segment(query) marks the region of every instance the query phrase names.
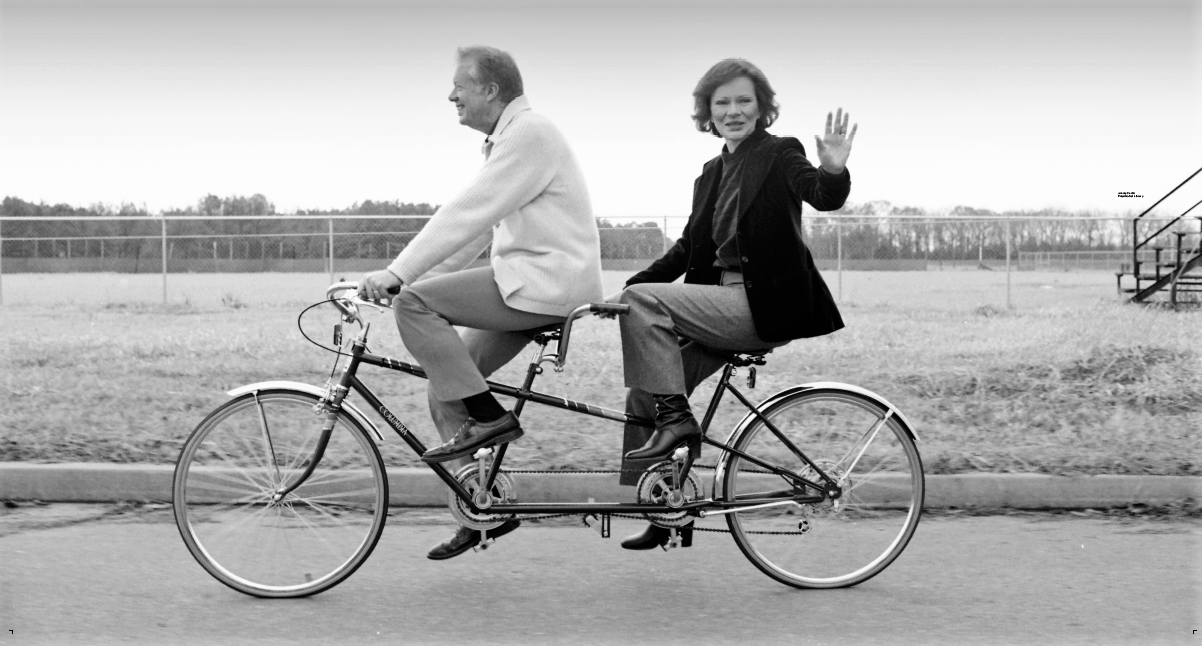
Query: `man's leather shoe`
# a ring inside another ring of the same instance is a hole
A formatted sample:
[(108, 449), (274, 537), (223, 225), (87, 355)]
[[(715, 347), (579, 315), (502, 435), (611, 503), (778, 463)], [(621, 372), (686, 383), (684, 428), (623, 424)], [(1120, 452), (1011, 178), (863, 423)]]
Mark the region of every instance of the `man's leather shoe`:
[(518, 419), (511, 411), (507, 411), (504, 416), (492, 422), (482, 423), (470, 418), (462, 425), (456, 434), (449, 442), (427, 450), (421, 457), (422, 461), (428, 463), (439, 463), (467, 456), (481, 448), (504, 442), (514, 441), (523, 435)]
[(686, 396), (679, 394), (674, 395), (653, 395), (656, 411), (654, 431), (645, 446), (625, 454), (625, 460), (667, 459), (680, 443), (686, 443), (693, 458), (697, 459), (700, 455), (702, 431), (699, 424), (693, 416)]
[[(480, 531), (466, 527), (460, 526), (452, 537), (430, 550), (427, 557), (432, 560), (445, 560), (464, 553), (478, 544), (480, 540)], [(512, 519), (491, 530), (487, 530), (487, 537), (492, 538), (498, 538), (520, 527), (520, 520)]]
[[(632, 550), (647, 550), (666, 545), (670, 538), (670, 529), (650, 524), (644, 531), (626, 538), (621, 543), (622, 548)], [(692, 544), (693, 525), (691, 523), (677, 529), (681, 546), (689, 548)]]

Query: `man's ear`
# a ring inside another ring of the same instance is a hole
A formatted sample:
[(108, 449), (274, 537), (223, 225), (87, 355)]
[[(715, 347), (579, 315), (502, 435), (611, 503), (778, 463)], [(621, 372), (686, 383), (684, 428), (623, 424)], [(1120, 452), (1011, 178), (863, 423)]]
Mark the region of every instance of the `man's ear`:
[(484, 88), (484, 92), (488, 100), (496, 99), (499, 95), (499, 85), (495, 83), (488, 83)]

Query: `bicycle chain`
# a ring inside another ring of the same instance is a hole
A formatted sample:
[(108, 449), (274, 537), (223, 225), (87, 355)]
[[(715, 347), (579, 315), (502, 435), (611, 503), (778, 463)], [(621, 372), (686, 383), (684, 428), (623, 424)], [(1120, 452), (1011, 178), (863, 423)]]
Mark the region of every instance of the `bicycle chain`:
[[(589, 474), (642, 473), (643, 469), (582, 470), (526, 469), (501, 469), (502, 472), (513, 474)], [(519, 520), (531, 521), (582, 515), (588, 515), (577, 513), (558, 513), (533, 516), (515, 515)], [(766, 531), (752, 531), (747, 533), (762, 535), (801, 535), (806, 532)], [(646, 520), (645, 515), (637, 515), (618, 513), (604, 514), (613, 517), (635, 520)], [(694, 531), (717, 533), (732, 533), (729, 529), (708, 528), (693, 526)], [(692, 469), (716, 469), (716, 465), (692, 465)], [(755, 473), (773, 473), (767, 470), (757, 469), (746, 469), (745, 471)]]
[[(521, 473), (538, 474), (599, 474), (632, 473), (641, 473), (646, 469), (617, 469), (603, 470), (599, 469), (589, 470), (568, 470), (546, 469), (512, 469), (502, 468), (500, 471), (513, 474)], [(742, 469), (743, 472), (752, 473), (773, 474), (774, 472), (763, 469)], [(691, 469), (707, 469), (712, 470), (716, 469), (716, 465), (695, 465), (690, 466)]]

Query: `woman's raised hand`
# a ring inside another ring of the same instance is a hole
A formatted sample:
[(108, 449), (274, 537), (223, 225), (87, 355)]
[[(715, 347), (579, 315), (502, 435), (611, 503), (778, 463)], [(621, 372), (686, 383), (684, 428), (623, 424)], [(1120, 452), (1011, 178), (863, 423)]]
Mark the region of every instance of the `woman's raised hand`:
[(841, 173), (844, 169), (851, 150), (858, 124), (853, 125), (848, 132), (849, 113), (845, 115), (840, 107), (835, 115), (828, 112), (824, 135), (821, 139), (815, 134), (818, 155), (821, 167), (830, 173)]

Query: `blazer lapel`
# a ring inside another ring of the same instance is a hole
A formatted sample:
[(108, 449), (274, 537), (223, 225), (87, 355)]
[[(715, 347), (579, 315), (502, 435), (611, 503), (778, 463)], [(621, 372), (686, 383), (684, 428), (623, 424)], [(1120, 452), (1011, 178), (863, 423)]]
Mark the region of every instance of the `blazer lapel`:
[(766, 134), (754, 141), (747, 142), (755, 146), (748, 152), (748, 156), (744, 161), (740, 179), (737, 208), (737, 218), (741, 219), (754, 200), (775, 160), (776, 154), (776, 138)]
[(694, 192), (693, 214), (699, 219), (707, 213), (712, 213), (717, 199), (717, 192), (722, 174), (723, 164), (720, 156), (710, 161), (703, 168), (703, 172), (699, 178), (697, 188)]

